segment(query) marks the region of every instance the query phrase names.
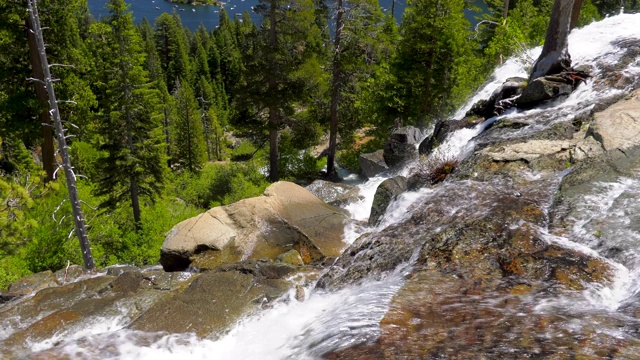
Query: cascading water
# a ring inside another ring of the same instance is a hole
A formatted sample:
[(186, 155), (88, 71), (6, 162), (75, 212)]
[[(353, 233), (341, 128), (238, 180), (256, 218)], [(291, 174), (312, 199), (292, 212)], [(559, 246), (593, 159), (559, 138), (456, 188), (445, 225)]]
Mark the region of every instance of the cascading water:
[[(126, 329), (127, 320), (136, 309), (123, 304), (120, 315), (95, 320), (96, 325), (74, 330), (33, 346), (34, 352), (56, 346), (56, 354), (83, 359), (170, 359), (184, 356), (194, 359), (316, 359), (327, 353), (360, 344), (374, 342), (380, 335), (380, 321), (388, 310), (393, 297), (403, 286), (416, 258), (415, 253), (412, 258), (377, 280), (369, 279), (336, 291), (305, 289), (307, 300), (297, 303), (293, 290), (269, 309), (241, 321), (225, 335), (215, 340), (198, 338), (194, 335), (148, 333)], [(637, 320), (621, 310), (637, 299), (640, 289), (640, 221), (637, 217), (640, 212), (640, 182), (639, 178), (625, 177), (599, 183), (590, 194), (576, 198), (575, 205), (565, 220), (568, 230), (563, 232), (545, 228), (537, 229), (545, 241), (601, 258), (612, 264), (615, 271), (614, 281), (607, 286), (593, 285), (585, 290), (558, 297), (535, 298), (535, 315), (555, 314), (568, 319), (562, 328), (570, 333), (588, 325), (585, 314), (613, 318), (620, 324), (638, 324)], [(505, 120), (522, 121), (527, 125), (517, 131), (495, 135), (511, 138), (522, 138), (543, 128), (549, 128), (577, 113), (590, 111), (593, 106), (607, 98), (614, 99), (630, 91), (622, 85), (613, 88), (595, 81), (580, 87), (566, 99), (555, 101), (541, 108), (523, 112), (512, 111), (472, 128), (453, 132), (432, 156), (464, 158), (473, 152), (477, 136), (493, 123)], [(482, 197), (476, 190), (489, 187), (496, 197), (507, 192), (500, 181), (484, 184), (468, 180), (449, 182), (436, 189), (427, 188), (402, 194), (391, 205), (377, 227), (353, 226), (345, 234), (350, 244), (365, 232), (379, 232), (408, 220), (418, 206), (449, 192), (457, 194), (447, 210), (451, 216), (468, 217), (480, 216), (486, 207), (494, 206), (492, 197)], [(593, 65), (596, 72), (606, 71), (606, 65), (618, 63), (624, 52), (616, 43), (640, 39), (637, 25), (640, 21), (640, 15), (620, 15), (574, 31), (569, 40), (574, 65)], [(456, 113), (456, 118), (461, 118), (475, 101), (488, 97), (507, 77), (527, 75), (521, 59), (511, 59), (495, 71), (493, 79)], [(363, 200), (347, 207), (354, 220), (361, 221), (368, 218), (375, 191), (379, 184), (388, 177), (397, 174), (385, 174), (359, 185)], [(501, 303), (501, 298), (478, 305), (483, 309), (517, 312), (517, 307), (511, 308)], [(551, 193), (549, 186), (557, 187), (564, 173), (551, 176), (542, 189), (531, 186), (529, 192)], [(631, 61), (622, 71), (629, 77), (640, 74), (640, 61)], [(611, 326), (603, 330), (621, 338), (630, 337)], [(12, 328), (0, 329), (0, 340), (10, 335)], [(534, 59), (539, 52), (539, 48), (530, 51), (523, 57)], [(540, 121), (526, 123), (535, 113), (540, 115)], [(399, 173), (409, 175), (415, 170), (408, 166)], [(527, 174), (532, 182), (538, 181), (540, 174)], [(29, 359), (33, 353), (23, 355)]]

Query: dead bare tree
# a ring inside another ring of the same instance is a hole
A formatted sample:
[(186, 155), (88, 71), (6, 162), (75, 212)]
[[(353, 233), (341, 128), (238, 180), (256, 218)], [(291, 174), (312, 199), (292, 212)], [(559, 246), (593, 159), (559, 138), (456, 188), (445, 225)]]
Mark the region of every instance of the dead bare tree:
[(71, 204), (75, 223), (75, 231), (80, 243), (85, 268), (90, 269), (94, 268), (94, 262), (88, 240), (87, 233), (77, 191), (76, 182), (76, 177), (71, 164), (64, 128), (62, 122), (58, 105), (58, 101), (54, 92), (53, 81), (50, 69), (54, 64), (49, 65), (46, 53), (44, 40), (36, 3), (38, 0), (28, 0), (28, 8), (30, 19), (30, 23), (34, 26), (28, 31), (32, 32), (35, 39), (38, 51), (39, 62), (42, 68), (43, 80), (39, 79), (31, 79), (45, 88), (48, 95), (49, 109), (49, 113), (53, 121), (53, 126), (57, 140), (62, 160), (61, 166), (64, 170), (69, 196), (69, 200)]

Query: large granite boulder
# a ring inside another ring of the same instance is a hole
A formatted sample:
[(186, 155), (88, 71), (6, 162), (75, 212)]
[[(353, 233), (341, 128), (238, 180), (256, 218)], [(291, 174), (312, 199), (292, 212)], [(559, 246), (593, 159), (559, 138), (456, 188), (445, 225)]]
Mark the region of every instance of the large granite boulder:
[(160, 262), (166, 271), (184, 270), (190, 266), (195, 255), (202, 254), (205, 259), (197, 263), (198, 267), (211, 269), (223, 263), (250, 259), (273, 258), (292, 249), (298, 250), (307, 264), (320, 262), (327, 258), (338, 257), (345, 246), (342, 236), (347, 217), (340, 210), (325, 203), (303, 188), (295, 184), (287, 182), (278, 182), (268, 187), (263, 196), (245, 199), (230, 205), (215, 208), (178, 224), (170, 231), (162, 247)]
[(323, 201), (330, 205), (342, 208), (351, 203), (362, 199), (364, 197), (361, 196), (357, 187), (345, 184), (321, 180), (316, 180), (305, 188)]
[(417, 159), (418, 155), (417, 147), (423, 137), (420, 129), (410, 126), (400, 128), (395, 129), (387, 141), (384, 146), (383, 155), (386, 165), (390, 167), (396, 167), (406, 163), (406, 162)]
[(402, 176), (398, 176), (384, 180), (380, 185), (379, 185), (375, 193), (370, 216), (368, 222), (370, 226), (376, 226), (384, 215), (389, 204), (401, 194), (407, 190), (407, 179)]
[(368, 178), (372, 178), (381, 173), (389, 169), (389, 168), (385, 162), (383, 154), (384, 154), (384, 150), (380, 150), (370, 153), (365, 153), (360, 155), (358, 160), (362, 171), (362, 174)]

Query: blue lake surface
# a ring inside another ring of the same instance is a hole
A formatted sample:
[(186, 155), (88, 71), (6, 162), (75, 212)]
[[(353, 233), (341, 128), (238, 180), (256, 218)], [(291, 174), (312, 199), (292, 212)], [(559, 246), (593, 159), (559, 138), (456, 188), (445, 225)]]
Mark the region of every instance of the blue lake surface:
[[(172, 13), (174, 10), (179, 14), (184, 26), (193, 31), (195, 31), (201, 23), (208, 29), (213, 29), (218, 25), (220, 6), (204, 5), (174, 4), (165, 0), (125, 0), (129, 4), (136, 23), (140, 22), (145, 17), (153, 24), (158, 16), (164, 12)], [(231, 18), (235, 16), (242, 17), (243, 11), (248, 11), (253, 21), (258, 24), (262, 18), (251, 10), (258, 2), (257, 0), (225, 0), (226, 4), (224, 7)], [(89, 11), (98, 19), (103, 16), (108, 16), (108, 11), (106, 7), (107, 0), (88, 0)], [(395, 18), (399, 22), (406, 6), (406, 0), (396, 0), (395, 9)], [(380, 0), (380, 5), (385, 12), (389, 12), (391, 8), (392, 0)], [(467, 11), (466, 16), (474, 25), (477, 22), (474, 18), (476, 14)]]

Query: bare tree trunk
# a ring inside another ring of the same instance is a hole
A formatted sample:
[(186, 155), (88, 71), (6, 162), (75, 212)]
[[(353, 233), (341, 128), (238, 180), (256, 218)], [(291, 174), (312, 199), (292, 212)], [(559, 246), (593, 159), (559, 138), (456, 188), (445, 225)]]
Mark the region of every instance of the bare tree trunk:
[(30, 15), (30, 20), (33, 27), (33, 31), (37, 46), (42, 71), (44, 76), (43, 80), (48, 96), (51, 118), (52, 116), (59, 148), (62, 159), (62, 166), (65, 173), (70, 202), (72, 206), (76, 235), (78, 236), (82, 253), (85, 268), (90, 269), (94, 269), (94, 263), (89, 244), (86, 229), (77, 191), (76, 182), (76, 178), (72, 168), (65, 136), (58, 105), (54, 90), (52, 78), (49, 67), (37, 9), (36, 0), (28, 0), (28, 8)]
[(571, 59), (568, 50), (568, 37), (570, 29), (571, 15), (573, 7), (573, 0), (555, 0), (553, 7), (550, 21), (541, 55), (536, 61), (533, 67), (529, 80), (531, 81), (537, 78), (551, 74), (556, 74), (571, 67)]
[[(273, 105), (269, 105), (269, 112), (270, 152), (270, 173), (269, 175), (270, 181), (274, 182), (279, 180), (279, 171), (278, 160), (279, 158), (278, 143), (279, 110)], [(269, 66), (272, 67), (269, 73), (268, 85), (270, 94), (274, 94), (277, 87), (277, 81), (274, 67), (276, 66), (273, 53), (277, 46), (276, 12), (276, 5), (272, 0), (270, 9), (269, 42), (272, 50), (269, 56), (270, 58), (270, 62)]]
[(279, 157), (278, 142), (278, 112), (277, 108), (271, 107), (269, 109), (269, 124), (270, 152), (269, 156), (270, 162), (270, 170), (269, 177), (270, 181), (275, 182), (279, 180), (279, 168), (278, 161)]
[(509, 10), (510, 2), (509, 0), (505, 0), (504, 3), (503, 12), (502, 16), (504, 20), (505, 19), (509, 16), (508, 15)]
[(336, 174), (335, 163), (335, 157), (337, 145), (337, 136), (339, 119), (338, 114), (338, 109), (340, 92), (340, 88), (342, 81), (342, 73), (340, 56), (342, 51), (341, 46), (342, 29), (344, 28), (343, 19), (344, 9), (343, 4), (343, 0), (337, 0), (336, 30), (334, 44), (334, 54), (332, 76), (332, 91), (330, 109), (330, 122), (329, 145), (327, 157), (327, 176), (332, 177)]
[[(54, 143), (54, 133), (52, 121), (48, 111), (49, 107), (47, 90), (39, 83), (35, 83), (35, 89), (37, 97), (42, 105), (42, 111), (38, 114), (38, 118), (41, 128), (41, 134), (43, 141), (41, 145), (43, 169), (46, 173), (45, 181), (48, 182), (53, 180), (56, 165)], [(31, 17), (26, 19), (31, 66), (33, 77), (44, 82), (44, 75), (34, 30), (35, 26)]]
[(571, 16), (570, 30), (574, 29), (577, 25), (579, 18), (580, 12), (583, 2), (583, 0), (574, 0)]

